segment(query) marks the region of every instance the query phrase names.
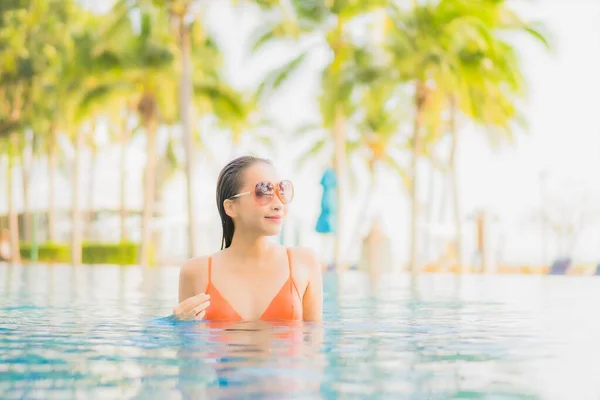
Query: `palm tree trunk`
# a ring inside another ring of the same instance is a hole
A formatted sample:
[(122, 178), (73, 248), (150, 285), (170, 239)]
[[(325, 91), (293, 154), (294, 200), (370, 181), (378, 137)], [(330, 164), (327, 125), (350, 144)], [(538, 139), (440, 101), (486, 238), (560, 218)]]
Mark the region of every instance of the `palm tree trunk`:
[(343, 196), (345, 185), (345, 180), (347, 164), (346, 155), (346, 142), (344, 128), (344, 118), (342, 104), (337, 104), (335, 110), (334, 135), (334, 168), (337, 180), (337, 186), (336, 207), (337, 211), (336, 222), (336, 230), (334, 250), (334, 262), (338, 271), (342, 271), (346, 268), (342, 263), (341, 245), (342, 241), (343, 223)]
[(434, 214), (435, 216), (434, 207), (436, 195), (435, 185), (436, 171), (435, 163), (434, 154), (432, 154), (431, 166), (429, 176), (428, 175), (427, 206), (426, 220), (427, 232), (424, 253), (429, 259), (430, 255), (431, 255), (434, 242), (434, 233), (433, 235), (432, 230), (434, 223)]
[(27, 163), (25, 155), (25, 150), (21, 154), (20, 160), (21, 166), (22, 189), (23, 191), (23, 222), (24, 240), (30, 243), (31, 239), (31, 230), (32, 224), (30, 205), (30, 187), (29, 183), (30, 171), (30, 167)]
[(128, 117), (129, 113), (128, 112), (123, 121), (121, 128), (121, 138), (120, 161), (120, 238), (121, 242), (126, 241), (128, 236), (126, 222), (128, 213), (127, 211), (126, 196), (127, 178), (126, 180), (127, 172), (127, 151), (131, 133), (128, 124)]
[(83, 230), (86, 239), (91, 240), (93, 231), (94, 207), (96, 175), (97, 155), (97, 150), (95, 138), (96, 130), (96, 121), (94, 118), (88, 138), (88, 141), (91, 154), (90, 155), (90, 167), (88, 183), (87, 211), (85, 221), (85, 226)]
[(453, 100), (451, 100), (451, 107), (450, 126), (452, 137), (452, 143), (450, 153), (449, 166), (449, 170), (452, 189), (452, 195), (453, 211), (455, 226), (455, 233), (456, 259), (461, 273), (463, 268), (462, 249), (462, 223), (457, 173), (456, 168), (456, 157), (458, 141), (458, 133), (456, 125), (456, 108)]
[(418, 82), (416, 87), (415, 102), (416, 115), (414, 124), (412, 157), (411, 168), (412, 179), (410, 192), (411, 204), (411, 228), (410, 235), (409, 264), (410, 270), (412, 274), (418, 274), (420, 267), (418, 258), (419, 240), (419, 225), (420, 215), (419, 198), (418, 173), (417, 169), (419, 160), (421, 153), (422, 144), (421, 129), (424, 110), (424, 106), (426, 98), (426, 88), (422, 82)]
[(89, 177), (88, 184), (88, 212), (86, 220), (85, 235), (88, 240), (92, 240), (92, 230), (94, 215), (94, 209), (95, 189), (97, 157), (97, 151), (93, 146), (91, 150), (90, 167)]
[(181, 54), (181, 66), (180, 97), (179, 102), (185, 153), (185, 171), (188, 221), (188, 257), (193, 257), (196, 253), (195, 209), (193, 189), (194, 175), (193, 150), (194, 148), (193, 143), (191, 121), (192, 91), (191, 39), (189, 30), (185, 23), (184, 19), (185, 15), (181, 15), (179, 21), (179, 42)]
[(57, 159), (56, 155), (57, 151), (57, 137), (56, 126), (53, 121), (50, 130), (50, 138), (48, 160), (48, 179), (49, 183), (48, 204), (48, 238), (49, 242), (56, 242), (55, 225), (56, 218), (55, 197), (55, 183), (56, 163)]
[(75, 136), (75, 146), (74, 163), (72, 175), (72, 216), (71, 247), (71, 259), (72, 265), (80, 265), (82, 261), (82, 239), (81, 214), (79, 200), (80, 169), (82, 145), (83, 140), (82, 136), (81, 129), (77, 129)]
[[(375, 172), (372, 167), (369, 178), (370, 180), (367, 191), (364, 196), (361, 204), (359, 210), (359, 215), (354, 226), (351, 236), (349, 238), (349, 244), (345, 247), (348, 249), (352, 248), (356, 239), (359, 237), (359, 233), (361, 225), (366, 219), (367, 212), (372, 202), (374, 193), (376, 189), (377, 183), (375, 177)], [(356, 244), (360, 246), (360, 243)]]
[(16, 264), (21, 263), (19, 236), (19, 226), (18, 215), (15, 209), (13, 194), (13, 175), (14, 159), (16, 156), (16, 145), (17, 137), (14, 132), (10, 137), (8, 156), (7, 186), (9, 227), (10, 243), (10, 258), (11, 262)]
[(411, 202), (411, 216), (410, 247), (409, 251), (410, 257), (409, 262), (410, 270), (415, 275), (418, 271), (418, 262), (417, 258), (418, 244), (417, 240), (418, 228), (418, 218), (419, 214), (418, 199), (417, 174), (417, 167), (419, 155), (417, 144), (420, 140), (419, 135), (420, 137), (419, 130), (418, 116), (415, 121), (414, 130), (414, 140), (411, 168), (411, 175), (412, 173), (411, 182), (410, 194)]
[[(346, 155), (346, 140), (344, 128), (345, 117), (342, 103), (336, 103), (334, 110), (333, 139), (334, 139), (334, 169), (337, 182), (336, 205), (336, 227), (334, 247), (334, 263), (339, 273), (345, 269), (342, 261), (341, 246), (343, 239), (344, 202), (343, 195), (345, 192), (345, 183), (347, 163)], [(337, 25), (332, 33), (328, 38), (328, 42), (333, 54), (333, 59), (329, 67), (330, 79), (339, 85), (341, 80), (341, 55), (344, 49), (343, 30), (344, 32), (345, 19), (338, 15)]]
[[(13, 201), (13, 185), (12, 183), (14, 163), (14, 159), (17, 155), (17, 146), (18, 138), (17, 133), (13, 132), (9, 138), (10, 141), (8, 155), (8, 174), (7, 179), (8, 191), (7, 189), (8, 201), (9, 229), (11, 248), (11, 263), (21, 263), (20, 250), (20, 243), (18, 214), (15, 209)], [(21, 115), (21, 110), (23, 102), (23, 98), (22, 94), (24, 89), (22, 85), (18, 85), (14, 94), (14, 102), (10, 116), (13, 121), (17, 121)]]
[[(159, 218), (161, 218), (164, 214), (164, 190), (169, 181), (169, 174), (165, 172), (158, 170), (158, 165), (160, 162), (158, 159), (159, 155), (157, 155), (157, 169), (155, 174), (154, 191), (154, 208)], [(152, 247), (155, 249), (160, 249), (160, 246), (163, 240), (163, 233), (162, 229), (157, 229), (152, 232)], [(167, 148), (167, 153), (173, 139), (172, 127), (167, 127), (168, 131)], [(162, 262), (160, 251), (156, 251), (153, 262), (160, 265)], [(168, 169), (163, 163), (163, 168)]]
[(154, 212), (155, 184), (156, 176), (155, 172), (156, 166), (156, 133), (157, 125), (155, 121), (151, 121), (146, 125), (147, 139), (147, 161), (144, 176), (144, 200), (142, 220), (141, 231), (142, 236), (140, 254), (140, 264), (147, 267), (150, 263), (150, 254), (152, 243), (152, 232), (151, 225)]

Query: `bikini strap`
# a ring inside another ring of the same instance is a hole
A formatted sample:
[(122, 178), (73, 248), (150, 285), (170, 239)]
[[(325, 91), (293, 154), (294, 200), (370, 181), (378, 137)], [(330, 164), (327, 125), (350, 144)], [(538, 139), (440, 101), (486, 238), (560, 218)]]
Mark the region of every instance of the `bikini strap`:
[(291, 250), (290, 248), (286, 248), (286, 252), (288, 260), (289, 271), (290, 277), (292, 277), (293, 267), (292, 263)]
[(287, 258), (288, 256), (289, 274), (289, 278), (295, 290), (297, 295), (300, 297), (300, 295), (297, 287), (293, 278), (293, 270), (292, 253), (290, 248), (286, 248)]
[(208, 288), (209, 288), (211, 284), (212, 268), (212, 259), (211, 255), (208, 259), (208, 277), (207, 284), (205, 292), (206, 293), (208, 292)]

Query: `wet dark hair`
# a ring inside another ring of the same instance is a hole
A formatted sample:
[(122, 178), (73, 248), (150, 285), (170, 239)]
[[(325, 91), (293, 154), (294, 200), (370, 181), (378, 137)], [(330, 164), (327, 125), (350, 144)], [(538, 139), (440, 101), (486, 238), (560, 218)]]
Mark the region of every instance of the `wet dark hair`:
[(221, 249), (227, 248), (231, 245), (235, 229), (233, 221), (225, 212), (224, 201), (233, 197), (241, 191), (243, 173), (250, 167), (255, 164), (260, 162), (268, 164), (272, 164), (269, 160), (251, 156), (242, 156), (230, 161), (221, 171), (218, 178), (216, 192), (216, 201), (222, 224), (222, 232), (223, 230)]

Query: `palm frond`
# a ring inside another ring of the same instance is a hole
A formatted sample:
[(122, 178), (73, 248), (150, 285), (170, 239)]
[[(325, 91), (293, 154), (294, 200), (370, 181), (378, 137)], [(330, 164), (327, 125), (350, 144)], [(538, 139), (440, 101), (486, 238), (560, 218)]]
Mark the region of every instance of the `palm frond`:
[(551, 39), (549, 39), (549, 34), (546, 32), (542, 32), (542, 28), (541, 24), (531, 24), (523, 27), (524, 30), (531, 36), (544, 45), (547, 50), (551, 50), (552, 48)]
[(276, 40), (280, 40), (284, 38), (283, 34), (286, 30), (284, 25), (286, 22), (282, 20), (281, 22), (264, 26), (259, 29), (259, 30), (252, 34), (250, 48), (252, 53), (254, 54), (260, 51), (265, 47), (270, 44)]
[(323, 136), (325, 134), (325, 130), (324, 129), (320, 124), (316, 123), (306, 123), (294, 130), (293, 135), (295, 136), (302, 137), (307, 135), (308, 134), (315, 134), (315, 133), (319, 134)]
[(124, 81), (119, 81), (110, 83), (112, 82), (103, 83), (91, 89), (84, 93), (76, 108), (76, 120), (81, 120), (88, 116), (96, 110), (104, 107), (109, 103), (120, 97), (124, 97), (133, 90), (131, 83)]
[(272, 94), (286, 82), (290, 79), (290, 78), (303, 64), (307, 57), (307, 53), (302, 53), (297, 56), (282, 66), (270, 72), (266, 78), (262, 80), (256, 91), (256, 97), (258, 101), (261, 101)]
[(274, 149), (275, 142), (273, 137), (271, 135), (267, 134), (258, 134), (254, 133), (256, 134), (252, 134), (252, 140), (266, 148), (271, 150)]
[(326, 2), (321, 0), (317, 1), (291, 0), (291, 4), (293, 8), (294, 14), (299, 21), (303, 21), (308, 24), (317, 25), (322, 24), (330, 15), (330, 10), (327, 5)]
[(244, 103), (239, 92), (237, 92), (232, 88), (222, 83), (209, 82), (194, 85), (194, 94), (198, 97), (202, 97), (207, 99), (211, 102), (213, 107), (220, 118), (229, 118), (232, 116), (238, 119), (242, 119), (246, 114)]
[(116, 40), (119, 40), (128, 29), (130, 25), (131, 5), (129, 0), (118, 0), (113, 6), (109, 14), (109, 19), (100, 31), (99, 34), (105, 44), (108, 45)]
[(319, 156), (322, 152), (326, 150), (326, 148), (330, 142), (330, 141), (326, 139), (322, 139), (317, 141), (305, 152), (298, 158), (296, 164), (298, 168), (302, 168), (305, 166), (306, 162)]

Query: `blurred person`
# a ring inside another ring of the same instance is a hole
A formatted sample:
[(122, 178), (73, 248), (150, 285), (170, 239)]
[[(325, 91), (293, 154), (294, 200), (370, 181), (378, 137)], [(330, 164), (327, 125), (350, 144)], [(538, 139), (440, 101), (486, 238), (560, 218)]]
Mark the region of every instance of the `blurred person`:
[(0, 232), (0, 261), (7, 261), (11, 258), (10, 249), (11, 251), (10, 246), (9, 233), (7, 230), (3, 230), (1, 231)]

